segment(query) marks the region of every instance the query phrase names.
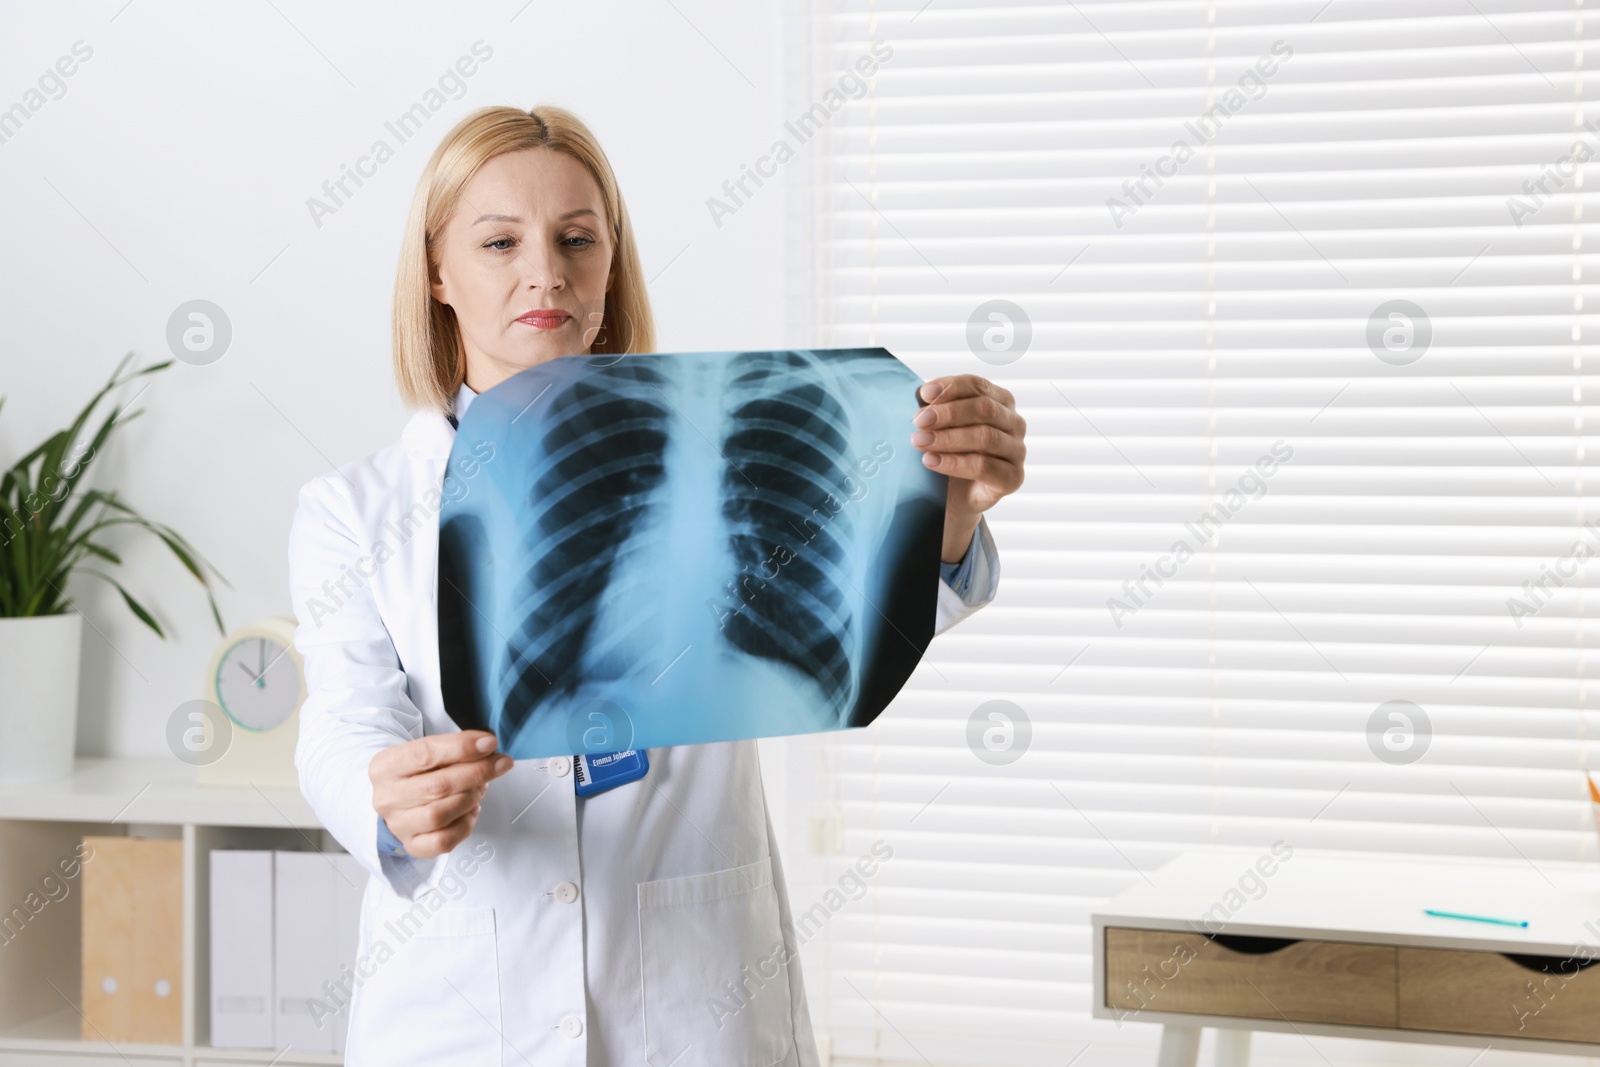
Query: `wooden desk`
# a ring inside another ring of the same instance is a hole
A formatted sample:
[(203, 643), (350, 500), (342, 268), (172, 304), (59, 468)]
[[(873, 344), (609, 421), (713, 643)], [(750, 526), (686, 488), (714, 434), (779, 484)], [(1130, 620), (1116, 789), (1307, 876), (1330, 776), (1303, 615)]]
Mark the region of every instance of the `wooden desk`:
[[(1450, 860), (1388, 855), (1315, 853), (1280, 847), (1184, 854), (1141, 880), (1093, 914), (1094, 971), (1093, 1016), (1125, 1023), (1143, 1022), (1163, 1025), (1159, 1067), (1194, 1067), (1203, 1026), (1218, 1028), (1218, 1067), (1243, 1067), (1253, 1030), (1589, 1055), (1600, 1054), (1600, 955), (1600, 866), (1551, 862)], [(1521, 928), (1427, 916), (1427, 908), (1529, 921)]]

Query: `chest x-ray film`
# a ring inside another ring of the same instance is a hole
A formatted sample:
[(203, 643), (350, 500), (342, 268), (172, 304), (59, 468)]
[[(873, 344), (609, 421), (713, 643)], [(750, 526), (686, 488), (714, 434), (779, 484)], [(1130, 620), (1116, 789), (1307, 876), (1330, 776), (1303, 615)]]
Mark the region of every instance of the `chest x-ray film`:
[(562, 357), (525, 370), (477, 396), (460, 421), (442, 491), (437, 599), (445, 709), (461, 727), (493, 731), (503, 752), (517, 758), (572, 755), (866, 726), (890, 703), (915, 668), (934, 632), (947, 477), (929, 470), (910, 441), (921, 379), (884, 348)]

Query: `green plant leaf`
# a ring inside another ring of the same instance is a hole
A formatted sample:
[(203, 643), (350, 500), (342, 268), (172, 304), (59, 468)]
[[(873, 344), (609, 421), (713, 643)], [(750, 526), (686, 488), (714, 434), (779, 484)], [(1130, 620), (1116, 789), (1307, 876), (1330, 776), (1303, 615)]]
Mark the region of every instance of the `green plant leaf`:
[(107, 581), (116, 588), (131, 611), (160, 637), (165, 640), (165, 635), (151, 614), (116, 580), (100, 571), (85, 567), (78, 569), (83, 573), (93, 575)]
[(80, 544), (84, 551), (104, 559), (119, 566), (122, 562), (119, 557), (108, 549), (92, 542), (85, 541)]

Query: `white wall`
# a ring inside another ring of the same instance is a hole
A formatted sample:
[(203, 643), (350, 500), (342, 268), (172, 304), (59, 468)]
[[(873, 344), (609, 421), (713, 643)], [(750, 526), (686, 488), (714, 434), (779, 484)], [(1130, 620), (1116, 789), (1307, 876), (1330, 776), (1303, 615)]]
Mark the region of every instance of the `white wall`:
[[(775, 5), (720, 5), (707, 0), (570, 5), (373, 3), (317, 4), (299, 0), (231, 5), (112, 0), (87, 6), (0, 4), (0, 111), (24, 103), (38, 79), (81, 41), (93, 54), (0, 145), (0, 275), (7, 343), (0, 355), (0, 464), (8, 464), (68, 421), (129, 349), (140, 365), (167, 358), (166, 321), (180, 303), (202, 297), (223, 307), (235, 331), (229, 352), (208, 367), (178, 363), (158, 375), (138, 404), (145, 410), (96, 465), (94, 483), (183, 534), (234, 583), (218, 597), (229, 627), (272, 614), (289, 614), (285, 541), (298, 487), (313, 476), (392, 442), (406, 419), (389, 374), (389, 309), (401, 224), (417, 176), (436, 143), (460, 117), (479, 106), (554, 103), (574, 109), (597, 132), (617, 171), (641, 241), (664, 351), (764, 348), (800, 342), (783, 336), (782, 190), (768, 186), (718, 228), (705, 202), (770, 144), (782, 122), (780, 22)], [(203, 695), (203, 674), (218, 637), (200, 588), (152, 538), (121, 532), (108, 540), (125, 558), (121, 579), (171, 633), (165, 643), (136, 621), (104, 583), (80, 577), (71, 588), (87, 618), (78, 748), (83, 755), (162, 755), (165, 720), (177, 705)], [(481, 39), (494, 53), (413, 139), (401, 145), (385, 128)], [(306, 202), (382, 136), (397, 152), (334, 214), (315, 225)]]

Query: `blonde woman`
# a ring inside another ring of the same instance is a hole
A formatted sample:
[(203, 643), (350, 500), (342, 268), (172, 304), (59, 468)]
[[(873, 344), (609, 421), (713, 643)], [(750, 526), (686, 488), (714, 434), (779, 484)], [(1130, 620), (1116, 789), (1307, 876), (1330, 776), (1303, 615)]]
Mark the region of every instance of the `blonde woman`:
[[(780, 860), (754, 740), (652, 749), (646, 775), (593, 796), (576, 797), (570, 757), (516, 761), (496, 752), (492, 734), (457, 729), (441, 700), (435, 605), (440, 491), (457, 421), (475, 396), (525, 368), (563, 356), (652, 352), (657, 345), (635, 235), (610, 165), (588, 128), (565, 110), (497, 108), (476, 111), (447, 134), (423, 171), (406, 224), (394, 303), (394, 368), (402, 397), (415, 411), (397, 443), (303, 486), (290, 537), (291, 585), (308, 682), (296, 759), (304, 794), (328, 830), (369, 870), (355, 967), (332, 977), (331, 995), (351, 1004), (346, 1060), (351, 1065), (484, 1064), (814, 1067), (818, 1063)], [(946, 630), (994, 596), (999, 560), (981, 513), (1022, 483), (1024, 425), (1006, 389), (962, 374), (927, 384), (929, 425), (906, 430), (932, 468), (951, 475), (936, 630)]]

